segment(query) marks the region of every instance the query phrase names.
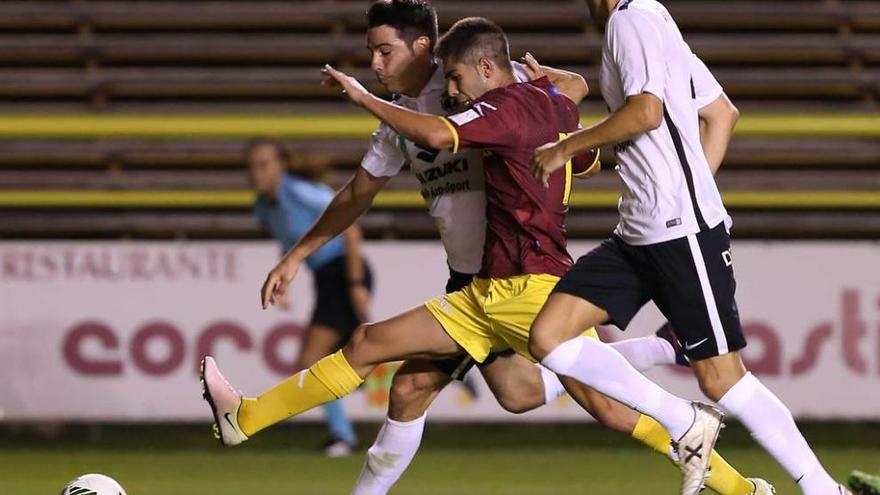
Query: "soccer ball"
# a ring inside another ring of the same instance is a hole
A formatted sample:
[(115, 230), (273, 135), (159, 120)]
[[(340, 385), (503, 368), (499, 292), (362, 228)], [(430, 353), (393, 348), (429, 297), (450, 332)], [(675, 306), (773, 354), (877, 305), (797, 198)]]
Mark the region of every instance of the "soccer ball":
[(99, 474), (87, 474), (78, 477), (67, 484), (62, 491), (60, 495), (127, 495), (125, 491), (117, 481), (105, 475)]

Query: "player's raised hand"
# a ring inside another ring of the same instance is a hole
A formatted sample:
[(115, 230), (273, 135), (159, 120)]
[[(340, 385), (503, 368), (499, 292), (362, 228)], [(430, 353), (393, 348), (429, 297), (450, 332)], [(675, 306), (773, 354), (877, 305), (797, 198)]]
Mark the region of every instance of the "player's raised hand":
[(288, 287), (295, 277), (298, 271), (300, 263), (292, 259), (285, 257), (279, 263), (268, 275), (261, 290), (261, 301), (263, 309), (267, 309), (269, 305), (281, 304), (285, 299), (285, 295)]
[(525, 70), (528, 76), (530, 81), (532, 81), (540, 78), (546, 76), (546, 73), (535, 58), (531, 53), (527, 52), (520, 60), (524, 65)]
[(361, 105), (364, 98), (370, 94), (358, 80), (338, 70), (327, 64), (321, 71), (326, 77), (322, 84), (329, 87), (340, 87), (345, 95), (355, 104)]
[(549, 185), (549, 178), (551, 174), (565, 165), (567, 159), (562, 152), (561, 147), (558, 143), (550, 143), (543, 144), (534, 151), (531, 162), (531, 168), (533, 176), (547, 188)]

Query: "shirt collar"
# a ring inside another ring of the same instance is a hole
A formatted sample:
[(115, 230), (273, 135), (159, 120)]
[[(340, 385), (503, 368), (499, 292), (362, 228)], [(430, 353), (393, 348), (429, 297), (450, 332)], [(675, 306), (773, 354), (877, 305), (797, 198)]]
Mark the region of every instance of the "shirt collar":
[(623, 7), (628, 5), (633, 1), (631, 0), (620, 0), (615, 7), (611, 12), (609, 15), (619, 10)]
[(425, 98), (438, 91), (444, 91), (446, 88), (446, 81), (442, 65), (438, 63), (435, 66), (433, 74), (427, 83), (423, 88), (417, 97), (411, 97), (401, 94), (398, 95), (399, 100), (404, 100), (415, 101)]

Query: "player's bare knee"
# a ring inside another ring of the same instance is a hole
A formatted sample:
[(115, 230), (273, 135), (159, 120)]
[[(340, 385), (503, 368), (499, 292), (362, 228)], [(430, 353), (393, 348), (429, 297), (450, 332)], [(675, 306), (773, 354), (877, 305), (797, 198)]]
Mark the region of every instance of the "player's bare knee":
[[(504, 387), (497, 387), (493, 388), (493, 392), (499, 405), (506, 411), (511, 413), (518, 414), (526, 412), (539, 406), (541, 404), (535, 405), (530, 404), (535, 400), (530, 400), (532, 395), (532, 387), (526, 386), (518, 389), (511, 389)], [(543, 402), (543, 393), (540, 401)]]
[(497, 396), (497, 400), (499, 404), (505, 411), (516, 414), (521, 414), (537, 408), (544, 404), (543, 390), (540, 394), (527, 392), (514, 394), (507, 393)]
[(416, 419), (425, 413), (425, 396), (429, 394), (419, 388), (414, 384), (412, 379), (406, 378), (406, 379), (393, 382), (389, 395), (389, 405), (388, 414), (390, 418), (396, 421), (410, 421)]
[(415, 397), (429, 394), (432, 390), (431, 383), (426, 379), (417, 374), (405, 374), (401, 375), (395, 375), (392, 382), (391, 397), (402, 401), (409, 400)]
[(535, 359), (541, 361), (566, 339), (559, 338), (552, 326), (548, 326), (539, 314), (538, 318), (533, 323), (530, 332), (528, 345), (529, 351)]
[(542, 361), (559, 343), (549, 335), (542, 333), (537, 335), (533, 332), (530, 336), (528, 344), (528, 349), (531, 355), (538, 361)]
[(410, 421), (416, 419), (424, 414), (437, 388), (440, 384), (430, 375), (415, 373), (399, 373), (394, 376), (389, 396), (389, 417), (397, 421)]

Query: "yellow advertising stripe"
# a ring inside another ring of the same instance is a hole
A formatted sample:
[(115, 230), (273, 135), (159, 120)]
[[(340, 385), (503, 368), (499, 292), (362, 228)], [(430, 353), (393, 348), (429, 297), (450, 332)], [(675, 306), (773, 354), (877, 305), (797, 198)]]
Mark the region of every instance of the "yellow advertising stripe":
[(740, 191), (731, 191), (722, 194), (725, 205), (732, 208), (809, 208), (813, 209), (826, 208), (880, 208), (880, 191)]
[[(337, 139), (342, 138), (365, 138), (377, 128), (378, 122), (370, 115), (348, 114), (277, 115), (221, 114), (187, 115), (165, 114), (46, 115), (9, 114), (0, 116), (0, 137), (43, 137), (64, 138), (113, 137), (172, 138), (195, 137), (251, 137), (257, 135), (275, 135), (293, 138)], [(784, 135), (793, 136), (847, 136), (880, 137), (880, 119), (873, 114), (747, 114), (742, 116), (736, 130), (737, 135), (750, 136)], [(591, 114), (582, 116), (582, 124), (589, 127), (605, 115)]]
[[(254, 193), (248, 190), (154, 190), (111, 191), (91, 190), (28, 190), (8, 189), (0, 191), (0, 207), (38, 208), (248, 208), (254, 203)], [(729, 191), (723, 194), (725, 203), (729, 208), (808, 209), (833, 208), (851, 209), (858, 208), (880, 208), (880, 192), (868, 191)], [(390, 190), (381, 192), (373, 203), (376, 208), (420, 208), (425, 205), (418, 190)], [(573, 191), (569, 205), (574, 208), (616, 208), (619, 192), (607, 191)]]
[(273, 135), (297, 138), (365, 138), (377, 128), (377, 121), (369, 115), (210, 115), (135, 115), (116, 114), (112, 115), (10, 115), (0, 116), (0, 137), (51, 137), (58, 138), (107, 137), (181, 138), (190, 137), (252, 137), (256, 135)]
[[(724, 204), (731, 209), (752, 208), (783, 209), (787, 208), (803, 209), (842, 208), (848, 209), (865, 208), (880, 208), (880, 191), (728, 191), (722, 193)], [(618, 191), (575, 191), (570, 198), (569, 206), (575, 208), (616, 208), (619, 195)]]
[(736, 135), (745, 136), (814, 136), (837, 137), (880, 137), (880, 119), (876, 115), (866, 114), (746, 114), (739, 119), (735, 131)]
[[(166, 190), (146, 191), (142, 190), (122, 191), (78, 190), (0, 190), (0, 207), (39, 208), (114, 208), (247, 208), (253, 205), (256, 196), (249, 190), (210, 190), (204, 191), (182, 190)], [(404, 208), (423, 207), (424, 203), (418, 190), (388, 190), (380, 193), (373, 203), (375, 207)]]
[(135, 208), (224, 208), (247, 207), (253, 205), (256, 195), (250, 190), (148, 190), (113, 191), (108, 190), (0, 190), (0, 206), (11, 207), (46, 208), (110, 208), (114, 207)]

